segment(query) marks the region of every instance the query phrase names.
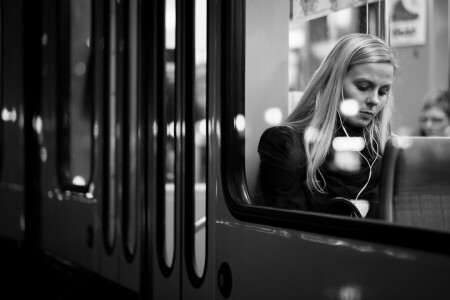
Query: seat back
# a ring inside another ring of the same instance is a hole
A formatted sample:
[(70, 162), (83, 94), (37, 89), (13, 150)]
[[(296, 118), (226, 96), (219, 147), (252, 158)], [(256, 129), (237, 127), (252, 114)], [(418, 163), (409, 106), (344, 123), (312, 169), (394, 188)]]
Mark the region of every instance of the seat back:
[(440, 230), (450, 230), (450, 138), (426, 137), (394, 137), (387, 143), (383, 157), (380, 182), (380, 201), (384, 203), (381, 208), (382, 218), (388, 221), (400, 224)]

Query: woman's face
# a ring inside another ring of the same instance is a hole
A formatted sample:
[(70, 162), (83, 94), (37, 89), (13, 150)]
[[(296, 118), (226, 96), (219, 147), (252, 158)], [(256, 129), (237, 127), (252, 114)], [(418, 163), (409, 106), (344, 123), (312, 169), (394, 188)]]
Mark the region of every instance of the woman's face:
[(422, 111), (419, 120), (420, 126), (423, 133), (427, 136), (444, 136), (448, 135), (449, 127), (449, 119), (444, 111), (440, 108), (436, 106), (431, 107)]
[(344, 99), (347, 100), (353, 99), (358, 105), (358, 109), (356, 114), (344, 116), (346, 122), (356, 127), (366, 127), (385, 105), (387, 101), (389, 93), (394, 77), (394, 68), (392, 64), (388, 63), (366, 63), (352, 66), (348, 71), (344, 79), (343, 88)]

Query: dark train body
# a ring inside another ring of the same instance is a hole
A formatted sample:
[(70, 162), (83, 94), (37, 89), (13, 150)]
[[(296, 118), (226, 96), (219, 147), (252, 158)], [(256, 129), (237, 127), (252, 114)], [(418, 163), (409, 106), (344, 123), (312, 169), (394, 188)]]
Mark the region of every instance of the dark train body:
[[(449, 297), (450, 263), (448, 202), (450, 193), (444, 180), (425, 191), (400, 187), (416, 180), (414, 171), (401, 171), (411, 165), (408, 160), (422, 155), (392, 143), (384, 167), (383, 195), (386, 199), (386, 218), (382, 220), (359, 220), (323, 214), (267, 208), (259, 204), (256, 143), (264, 127), (262, 110), (281, 102), (276, 91), (288, 94), (287, 56), (289, 46), (277, 47), (288, 40), (287, 33), (280, 35), (278, 29), (304, 26), (288, 22), (300, 13), (310, 33), (316, 25), (335, 26), (321, 20), (336, 11), (351, 9), (351, 16), (362, 23), (350, 30), (369, 32), (387, 38), (390, 24), (385, 21), (390, 12), (385, 1), (347, 1), (307, 14), (307, 5), (301, 1), (89, 0), (1, 0), (0, 229), (3, 272), (1, 286), (20, 295), (42, 295), (61, 299), (117, 297), (127, 299), (440, 299)], [(415, 194), (439, 194), (440, 213), (430, 212), (437, 221), (431, 225), (422, 220), (411, 222), (408, 213), (417, 214), (426, 205), (410, 206), (403, 212), (397, 201), (400, 194), (406, 206)], [(449, 147), (447, 138), (414, 142), (417, 147), (432, 147), (437, 167), (449, 161), (441, 154)], [(441, 11), (442, 1), (435, 0), (429, 10)], [(446, 59), (447, 86), (449, 50), (440, 52)], [(446, 168), (437, 168), (439, 178), (446, 178)], [(431, 58), (437, 50), (431, 46), (427, 53)], [(286, 16), (286, 21), (275, 21), (280, 16)], [(419, 162), (413, 167), (422, 170)]]

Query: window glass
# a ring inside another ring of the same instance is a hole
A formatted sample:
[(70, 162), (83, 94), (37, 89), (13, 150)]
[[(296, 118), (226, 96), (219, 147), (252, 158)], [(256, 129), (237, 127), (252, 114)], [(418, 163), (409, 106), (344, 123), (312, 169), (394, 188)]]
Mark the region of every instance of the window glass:
[[(397, 109), (395, 129), (397, 134), (414, 135), (420, 134), (423, 101), (427, 97), (432, 97), (436, 91), (449, 89), (449, 2), (444, 0), (424, 1), (405, 1), (393, 0), (388, 2), (388, 6), (390, 22), (390, 43), (395, 50), (401, 65), (398, 73), (394, 92)], [(437, 116), (433, 113), (425, 117)]]
[(193, 113), (195, 137), (194, 163), (195, 175), (195, 197), (194, 201), (195, 211), (195, 269), (198, 276), (201, 277), (204, 270), (206, 258), (206, 199), (207, 191), (206, 187), (207, 175), (207, 101), (207, 23), (207, 5), (206, 0), (195, 0), (195, 72), (194, 109)]
[(118, 55), (117, 26), (117, 5), (115, 0), (111, 0), (107, 3), (108, 11), (108, 23), (109, 23), (107, 35), (107, 72), (108, 76), (107, 81), (107, 94), (105, 106), (105, 155), (104, 160), (107, 177), (105, 179), (105, 200), (103, 204), (103, 212), (104, 242), (108, 252), (112, 253), (116, 237), (115, 220), (117, 212), (116, 202), (118, 184), (117, 180), (118, 174), (116, 161), (118, 148), (116, 146), (117, 138), (120, 133), (117, 123), (117, 65)]
[(82, 189), (87, 187), (91, 178), (92, 156), (92, 87), (92, 71), (91, 65), (92, 49), (91, 45), (92, 31), (91, 17), (92, 9), (90, 0), (73, 0), (69, 2), (68, 13), (64, 10), (67, 8), (63, 7), (61, 26), (65, 33), (62, 37), (61, 50), (62, 59), (61, 90), (61, 104), (62, 108), (60, 121), (61, 139), (60, 143), (63, 169), (62, 180), (67, 185)]
[(344, 6), (331, 9), (331, 5), (315, 6), (308, 5), (301, 1), (265, 1), (246, 0), (246, 7), (245, 106), (245, 162), (247, 183), (250, 195), (257, 204), (260, 200), (261, 195), (258, 183), (259, 157), (256, 152), (262, 132), (267, 128), (279, 124), (290, 112), (298, 102), (308, 81), (317, 67), (340, 37), (353, 32), (368, 32), (366, 4), (359, 1), (351, 1), (354, 5)]
[(176, 115), (175, 106), (175, 87), (176, 57), (175, 53), (176, 49), (176, 0), (165, 0), (165, 37), (164, 60), (164, 105), (163, 110), (165, 119), (163, 123), (165, 126), (162, 131), (164, 136), (163, 147), (165, 148), (162, 153), (165, 157), (165, 162), (164, 191), (165, 195), (164, 208), (164, 225), (165, 229), (164, 236), (164, 259), (165, 263), (169, 268), (173, 266), (174, 250), (175, 226), (175, 162), (176, 139), (175, 120)]
[(126, 136), (124, 145), (125, 149), (124, 154), (124, 167), (125, 173), (123, 177), (125, 182), (124, 187), (124, 193), (125, 197), (124, 201), (123, 216), (125, 250), (130, 260), (134, 254), (136, 249), (138, 216), (137, 212), (138, 208), (138, 199), (139, 195), (138, 176), (140, 168), (138, 168), (139, 148), (139, 143), (140, 129), (138, 126), (139, 119), (138, 114), (138, 104), (137, 81), (138, 70), (137, 66), (138, 52), (138, 42), (137, 38), (138, 30), (138, 5), (137, 0), (131, 0), (127, 3), (129, 16), (128, 19), (126, 38), (127, 45), (126, 54), (126, 88), (126, 105), (123, 109), (127, 116), (124, 116), (126, 131)]
[[(436, 96), (436, 92), (449, 89), (449, 1), (411, 1), (405, 0), (383, 1), (313, 1), (288, 0), (282, 1), (258, 0), (246, 0), (245, 5), (245, 88), (244, 107), (234, 111), (234, 119), (243, 118), (245, 159), (245, 170), (248, 194), (254, 204), (258, 204), (262, 196), (258, 183), (259, 157), (257, 151), (260, 138), (265, 129), (281, 123), (299, 102), (307, 84), (323, 59), (342, 36), (356, 32), (373, 34), (385, 39), (392, 47), (400, 65), (395, 76), (392, 90), (395, 106), (392, 131), (396, 135), (424, 135), (420, 130), (424, 123), (442, 123), (445, 113), (433, 117), (422, 114), (423, 101)], [(394, 194), (390, 209), (391, 221), (400, 224), (448, 231), (446, 209), (448, 194), (445, 183), (432, 192), (428, 190), (415, 191), (415, 197)], [(434, 168), (427, 178), (445, 175), (444, 171)], [(410, 183), (405, 183), (406, 179), (413, 181), (414, 177), (405, 177), (394, 182), (413, 188)], [(419, 157), (409, 156), (402, 150), (412, 163), (419, 163)], [(450, 125), (441, 131), (445, 137), (450, 136)], [(234, 136), (241, 136), (238, 125)], [(450, 107), (448, 100), (443, 107)], [(450, 108), (447, 117), (450, 124)]]

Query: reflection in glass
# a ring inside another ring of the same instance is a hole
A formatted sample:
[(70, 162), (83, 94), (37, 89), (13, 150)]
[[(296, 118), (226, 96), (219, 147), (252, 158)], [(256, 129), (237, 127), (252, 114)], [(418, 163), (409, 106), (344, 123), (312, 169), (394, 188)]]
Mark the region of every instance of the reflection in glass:
[(62, 136), (60, 146), (62, 146), (61, 156), (63, 165), (63, 181), (69, 185), (85, 187), (89, 183), (91, 174), (92, 144), (92, 96), (90, 83), (92, 50), (90, 44), (92, 33), (91, 15), (92, 11), (91, 0), (82, 0), (78, 1), (72, 0), (68, 6), (62, 6), (63, 19), (61, 26), (67, 34), (61, 37), (64, 60), (61, 77), (62, 107), (60, 123)]
[(165, 151), (162, 152), (165, 157), (165, 191), (164, 218), (165, 222), (164, 243), (164, 261), (169, 268), (173, 265), (174, 251), (175, 225), (174, 221), (175, 209), (175, 142), (176, 144), (175, 135), (175, 81), (176, 61), (175, 57), (176, 41), (176, 0), (166, 0), (165, 5), (165, 39), (164, 62), (165, 66), (164, 99), (165, 125), (166, 123), (165, 134)]
[(106, 180), (106, 185), (107, 189), (105, 198), (106, 200), (103, 207), (104, 237), (106, 245), (108, 251), (112, 251), (116, 235), (115, 227), (116, 207), (117, 167), (116, 162), (116, 130), (119, 130), (119, 127), (116, 128), (117, 118), (117, 91), (116, 87), (117, 79), (117, 50), (118, 46), (117, 39), (117, 12), (116, 1), (109, 0), (109, 23), (108, 60), (108, 100), (106, 106), (106, 129), (105, 141), (108, 150), (105, 157), (108, 177)]
[(131, 0), (127, 2), (129, 7), (128, 40), (128, 44), (127, 55), (124, 59), (128, 62), (127, 83), (127, 95), (125, 95), (125, 103), (124, 112), (128, 114), (124, 118), (126, 121), (124, 126), (128, 126), (125, 137), (124, 166), (124, 186), (123, 227), (125, 250), (130, 260), (136, 251), (138, 217), (137, 212), (138, 207), (137, 202), (139, 195), (139, 189), (137, 184), (138, 164), (139, 151), (138, 150), (138, 141), (139, 129), (138, 124), (139, 120), (138, 115), (137, 82), (137, 77), (138, 69), (137, 65), (138, 53), (138, 45), (137, 34), (138, 30), (137, 13), (138, 5), (137, 0)]
[[(245, 114), (245, 132), (238, 131), (239, 136), (245, 136), (245, 170), (247, 187), (252, 203), (258, 204), (263, 203), (258, 179), (259, 169), (259, 157), (256, 152), (261, 134), (266, 128), (280, 124), (299, 102), (307, 84), (322, 60), (339, 38), (350, 33), (372, 31), (367, 21), (368, 15), (367, 10), (378, 9), (378, 5), (368, 4), (362, 1), (320, 1), (320, 5), (312, 5), (318, 1), (303, 1), (297, 0), (281, 1), (259, 0), (245, 0), (245, 109), (236, 113), (235, 120), (239, 119), (237, 114)], [(376, 13), (377, 24), (381, 20)]]
[(195, 124), (195, 148), (194, 152), (195, 170), (195, 197), (194, 202), (195, 208), (195, 270), (197, 275), (201, 277), (204, 271), (206, 256), (205, 249), (206, 251), (206, 195), (207, 191), (206, 187), (207, 171), (207, 133), (206, 110), (207, 78), (207, 13), (207, 7), (206, 0), (197, 0), (195, 3), (195, 95), (193, 117)]
[(366, 21), (365, 6), (358, 8), (349, 8), (334, 12), (322, 17), (305, 22), (304, 18), (295, 10), (290, 10), (289, 29), (289, 93), (288, 114), (295, 106), (298, 102), (305, 88), (307, 83), (324, 58), (339, 39), (348, 34), (358, 32), (366, 32)]

